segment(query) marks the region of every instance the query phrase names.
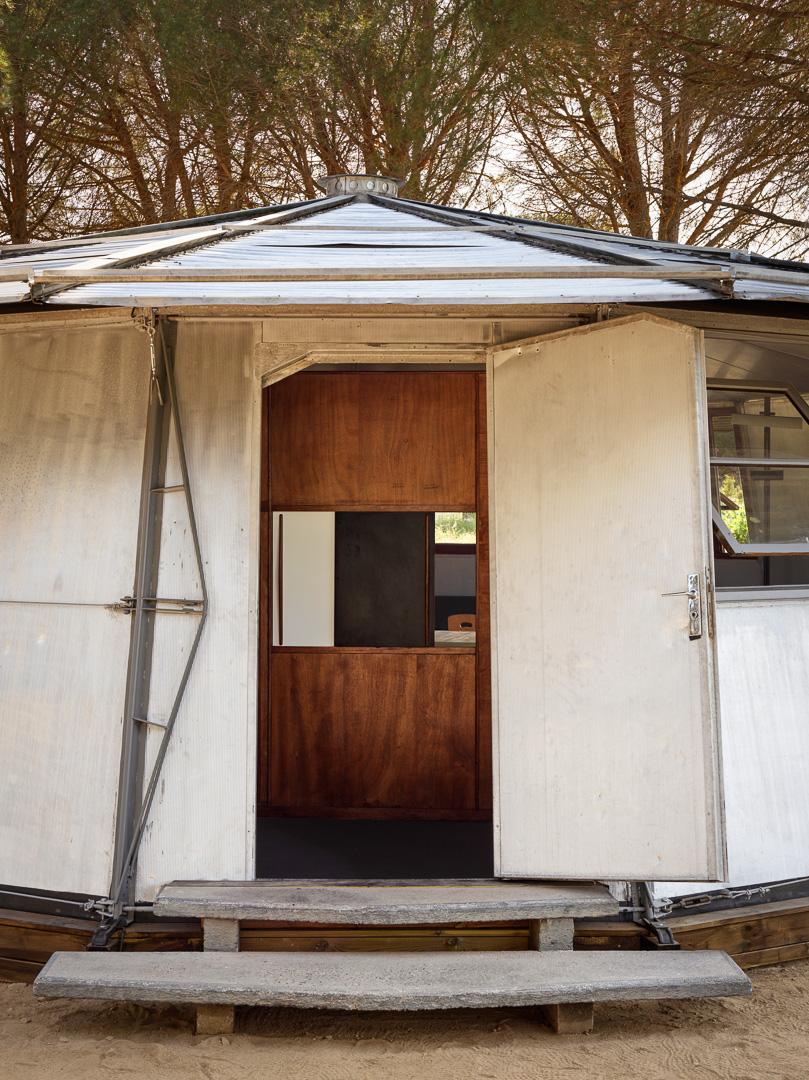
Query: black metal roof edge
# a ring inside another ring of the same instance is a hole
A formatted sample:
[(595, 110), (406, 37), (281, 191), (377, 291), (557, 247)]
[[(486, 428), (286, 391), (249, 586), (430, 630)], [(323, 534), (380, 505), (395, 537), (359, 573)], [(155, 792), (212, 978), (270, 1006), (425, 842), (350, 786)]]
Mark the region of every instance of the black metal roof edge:
[[(472, 219), (480, 219), (508, 225), (518, 225), (557, 232), (581, 239), (585, 247), (589, 241), (597, 243), (601, 241), (642, 247), (650, 250), (683, 255), (690, 258), (704, 256), (713, 259), (720, 257), (766, 267), (809, 273), (809, 263), (768, 257), (754, 253), (742, 252), (738, 249), (691, 245), (672, 242), (568, 225), (549, 221), (495, 214), (490, 212), (443, 206), (399, 197), (396, 203), (442, 211), (450, 214)], [(597, 249), (589, 249), (590, 257), (595, 257)]]

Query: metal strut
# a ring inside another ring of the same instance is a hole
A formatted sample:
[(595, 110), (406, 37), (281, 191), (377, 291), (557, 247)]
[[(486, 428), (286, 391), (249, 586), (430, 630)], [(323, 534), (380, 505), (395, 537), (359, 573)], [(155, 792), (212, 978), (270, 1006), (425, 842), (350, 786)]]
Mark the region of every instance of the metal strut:
[[(134, 595), (122, 599), (120, 608), (133, 616), (124, 721), (124, 729), (113, 875), (109, 897), (92, 903), (103, 919), (88, 947), (98, 949), (107, 949), (113, 932), (128, 921), (127, 913), (133, 909), (135, 869), (139, 850), (170, 741), (208, 616), (209, 600), (193, 502), (171, 351), (167, 343), (164, 325), (152, 315), (140, 323), (149, 335), (152, 386), (142, 489)], [(167, 720), (159, 723), (147, 718), (155, 617), (164, 614), (198, 615), (197, 627)], [(163, 497), (178, 491), (184, 495), (201, 595), (199, 600), (156, 597)], [(164, 476), (169, 434), (172, 418), (182, 483), (166, 486)], [(143, 785), (146, 726), (163, 729), (160, 743), (145, 789)]]

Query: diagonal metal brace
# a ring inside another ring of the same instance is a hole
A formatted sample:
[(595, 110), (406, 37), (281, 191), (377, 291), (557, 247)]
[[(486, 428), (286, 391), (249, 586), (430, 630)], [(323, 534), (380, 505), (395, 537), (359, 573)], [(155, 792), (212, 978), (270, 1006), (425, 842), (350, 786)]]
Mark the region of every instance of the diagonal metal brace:
[[(132, 899), (137, 857), (175, 724), (207, 620), (209, 601), (189, 476), (173, 363), (163, 324), (152, 317), (151, 326), (157, 329), (150, 337), (150, 361), (152, 381), (149, 428), (141, 500), (141, 515), (134, 595), (125, 597), (115, 607), (133, 617), (122, 757), (118, 821), (116, 829), (114, 866), (109, 898), (103, 902), (99, 941), (109, 941), (109, 934), (100, 932), (114, 923), (120, 925), (128, 901)], [(200, 618), (166, 722), (155, 726), (147, 719), (154, 617), (166, 614), (194, 615)], [(162, 497), (170, 490), (184, 493), (198, 579), (200, 583), (201, 599), (166, 598), (153, 595), (155, 591), (162, 519)], [(182, 483), (167, 489), (163, 479), (170, 424), (173, 419)], [(162, 728), (161, 739), (148, 780), (143, 784), (145, 730), (147, 725)]]

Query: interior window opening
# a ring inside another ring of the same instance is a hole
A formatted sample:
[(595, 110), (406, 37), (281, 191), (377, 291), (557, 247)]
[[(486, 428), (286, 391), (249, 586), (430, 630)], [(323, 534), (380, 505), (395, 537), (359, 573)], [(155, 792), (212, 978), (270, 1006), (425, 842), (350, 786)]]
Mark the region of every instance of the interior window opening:
[(434, 548), (432, 581), (433, 605), (433, 632), (435, 645), (474, 645), (476, 641), (477, 621), (477, 573), (476, 514), (472, 512), (439, 512), (434, 515)]
[(422, 648), (432, 646), (472, 646), (476, 645), (477, 610), (476, 512), (368, 511), (299, 511), (274, 514), (276, 598), (274, 624), (274, 644), (282, 646), (357, 648)]

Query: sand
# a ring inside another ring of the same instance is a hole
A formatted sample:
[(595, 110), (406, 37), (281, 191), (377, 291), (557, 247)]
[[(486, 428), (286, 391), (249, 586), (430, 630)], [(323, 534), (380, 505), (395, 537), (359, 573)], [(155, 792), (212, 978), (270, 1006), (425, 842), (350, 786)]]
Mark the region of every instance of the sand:
[(419, 1014), (359, 1014), (250, 1009), (240, 1013), (236, 1035), (199, 1038), (193, 1035), (191, 1010), (181, 1008), (35, 1000), (28, 984), (0, 983), (0, 1079), (5, 1080), (94, 1080), (99, 1077), (175, 1080), (300, 1080), (524, 1080), (573, 1080), (580, 1077), (614, 1080), (667, 1080), (704, 1077), (713, 1080), (802, 1080), (809, 1077), (809, 960), (753, 972), (753, 998), (706, 1001), (596, 1005), (596, 1030), (588, 1036), (555, 1036), (524, 1010), (490, 1010)]

